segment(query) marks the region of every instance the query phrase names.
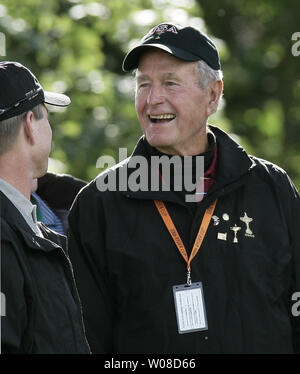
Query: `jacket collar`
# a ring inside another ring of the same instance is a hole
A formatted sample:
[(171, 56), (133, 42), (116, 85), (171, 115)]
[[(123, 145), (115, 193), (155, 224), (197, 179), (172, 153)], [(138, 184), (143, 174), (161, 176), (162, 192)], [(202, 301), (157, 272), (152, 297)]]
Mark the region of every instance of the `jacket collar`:
[(244, 178), (256, 165), (255, 161), (247, 154), (244, 148), (240, 145), (229, 135), (215, 126), (209, 125), (211, 130), (213, 131), (217, 139), (218, 149), (218, 160), (216, 180), (209, 193), (210, 195), (221, 190), (225, 192), (234, 188), (234, 186), (239, 185), (244, 182)]
[(23, 239), (26, 243), (31, 248), (48, 252), (55, 250), (64, 250), (66, 245), (66, 240), (65, 236), (55, 233), (51, 230), (47, 228), (44, 224), (38, 223), (39, 228), (44, 236), (42, 237), (38, 236), (32, 229), (25, 220), (19, 211), (14, 205), (6, 196), (3, 192), (0, 191), (0, 200), (1, 220), (5, 221), (9, 225), (12, 230), (21, 235)]
[(26, 198), (23, 194), (12, 185), (7, 182), (0, 177), (0, 189), (3, 194), (9, 199), (18, 210), (21, 214), (27, 223), (35, 233), (39, 235), (40, 233), (39, 229), (36, 222), (34, 212), (35, 212), (35, 208), (31, 201)]

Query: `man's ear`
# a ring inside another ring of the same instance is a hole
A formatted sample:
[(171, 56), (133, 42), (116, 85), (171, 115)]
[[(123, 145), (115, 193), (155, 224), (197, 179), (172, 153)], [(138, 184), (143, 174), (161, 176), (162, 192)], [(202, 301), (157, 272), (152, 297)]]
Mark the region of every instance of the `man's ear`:
[(217, 109), (218, 103), (223, 90), (223, 82), (220, 80), (213, 82), (208, 89), (209, 101), (207, 109), (207, 115), (209, 116), (213, 114)]
[(34, 115), (32, 111), (28, 111), (25, 116), (23, 122), (24, 120), (24, 131), (27, 141), (32, 145), (36, 144), (35, 143), (34, 130), (33, 125), (34, 119)]

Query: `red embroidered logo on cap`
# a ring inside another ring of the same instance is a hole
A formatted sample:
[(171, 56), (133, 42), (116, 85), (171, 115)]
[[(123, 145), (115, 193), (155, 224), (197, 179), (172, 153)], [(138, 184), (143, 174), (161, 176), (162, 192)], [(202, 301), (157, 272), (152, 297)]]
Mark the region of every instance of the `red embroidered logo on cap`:
[(174, 34), (178, 34), (178, 30), (177, 29), (174, 25), (166, 24), (161, 24), (152, 29), (148, 35), (148, 37), (154, 34), (155, 39), (159, 39), (161, 34), (165, 33), (166, 32), (170, 32)]

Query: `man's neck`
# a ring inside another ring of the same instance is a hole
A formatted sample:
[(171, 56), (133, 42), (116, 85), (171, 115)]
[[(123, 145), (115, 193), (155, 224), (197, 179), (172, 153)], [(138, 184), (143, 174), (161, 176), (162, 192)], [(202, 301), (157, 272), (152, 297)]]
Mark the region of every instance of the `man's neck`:
[(176, 146), (171, 148), (167, 147), (154, 147), (160, 152), (171, 156), (175, 155), (184, 156), (194, 156), (205, 153), (205, 152), (208, 148), (208, 143), (206, 138), (204, 143), (203, 141), (201, 145), (197, 144), (194, 148), (188, 147), (189, 148), (180, 147), (176, 148)]
[(14, 154), (7, 154), (0, 156), (0, 177), (8, 183), (10, 184), (23, 194), (27, 199), (30, 199), (32, 182), (32, 175), (28, 172), (28, 168), (26, 166), (26, 160), (22, 160), (17, 158)]

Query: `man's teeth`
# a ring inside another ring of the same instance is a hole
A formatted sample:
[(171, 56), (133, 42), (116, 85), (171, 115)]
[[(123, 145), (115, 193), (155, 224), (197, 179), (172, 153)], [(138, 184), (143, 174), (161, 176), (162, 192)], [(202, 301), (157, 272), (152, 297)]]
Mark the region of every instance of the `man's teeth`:
[(175, 117), (175, 115), (173, 114), (162, 114), (160, 115), (150, 115), (150, 119), (158, 120), (167, 119), (174, 119)]

